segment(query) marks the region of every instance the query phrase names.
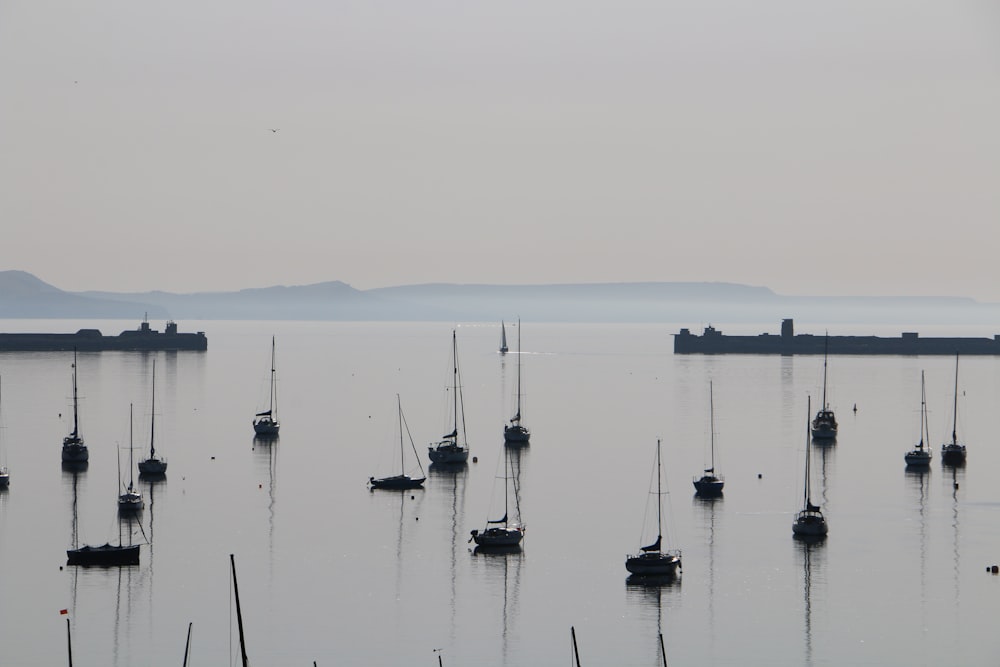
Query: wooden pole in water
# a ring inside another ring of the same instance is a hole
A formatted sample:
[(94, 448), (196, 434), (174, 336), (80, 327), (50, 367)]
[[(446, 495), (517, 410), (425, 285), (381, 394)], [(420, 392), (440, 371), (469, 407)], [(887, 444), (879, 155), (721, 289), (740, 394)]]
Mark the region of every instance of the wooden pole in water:
[(666, 658), (664, 645), (662, 631), (659, 635), (659, 639), (662, 659), (663, 667), (667, 667), (667, 662)]
[(230, 554), (233, 580), (233, 585), (235, 598), (241, 653), (243, 667), (249, 667), (248, 657), (246, 653), (244, 633), (241, 610), (238, 591), (238, 585), (236, 576), (234, 555)]
[(191, 635), (193, 623), (189, 622), (188, 630), (183, 661), (183, 667), (187, 667), (188, 663), (189, 651), (190, 647)]
[(580, 663), (577, 645), (575, 632), (575, 628), (571, 625), (571, 633), (573, 650), (575, 661), (576, 667), (580, 667)]
[(68, 618), (66, 619), (67, 629), (67, 634), (68, 656), (68, 663), (69, 667), (72, 667), (73, 663), (72, 658), (71, 630), (70, 627), (70, 619)]

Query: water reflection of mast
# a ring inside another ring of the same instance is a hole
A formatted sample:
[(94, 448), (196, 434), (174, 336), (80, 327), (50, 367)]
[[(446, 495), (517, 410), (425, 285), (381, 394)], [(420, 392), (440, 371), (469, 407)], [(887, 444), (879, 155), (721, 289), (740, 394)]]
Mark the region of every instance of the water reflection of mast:
[(917, 505), (919, 521), (920, 561), (920, 579), (922, 627), (926, 627), (927, 589), (926, 572), (927, 549), (926, 510), (928, 468), (907, 466), (906, 471), (906, 476), (915, 482), (918, 494), (918, 500)]
[(715, 619), (714, 614), (714, 544), (717, 504), (721, 505), (723, 501), (722, 496), (702, 498), (696, 495), (695, 502), (699, 504), (708, 520), (707, 524), (708, 530), (707, 538), (708, 556), (707, 560), (708, 566), (708, 610), (710, 641), (709, 645), (713, 647), (715, 643), (714, 626)]
[[(959, 466), (952, 466), (952, 515), (953, 529), (954, 585), (953, 587), (955, 595), (956, 609), (956, 616), (958, 611), (959, 593), (960, 569), (959, 530), (959, 511), (958, 492), (960, 487), (960, 483), (958, 477)], [(964, 483), (964, 474), (962, 480)]]
[[(114, 664), (119, 664), (119, 653), (123, 640), (126, 644), (131, 636), (130, 622), (132, 615), (132, 573), (135, 567), (119, 567), (116, 596), (116, 606), (114, 618), (114, 631), (113, 652)], [(132, 522), (138, 518), (131, 513), (126, 516), (129, 534), (132, 535)], [(123, 578), (125, 588), (124, 611), (122, 590), (123, 586)], [(122, 617), (124, 617), (124, 629), (122, 629)], [(126, 659), (126, 663), (132, 662)]]
[(837, 441), (835, 439), (830, 441), (814, 441), (814, 444), (819, 446), (821, 457), (821, 505), (825, 508), (828, 504), (827, 492), (828, 488), (827, 460), (828, 452), (832, 450), (831, 445)]
[(258, 436), (253, 437), (253, 451), (266, 454), (268, 470), (268, 527), (269, 563), (271, 578), (273, 582), (274, 551), (274, 539), (276, 507), (276, 486), (277, 476), (276, 472), (277, 458), (277, 438), (270, 436)]
[(813, 577), (812, 566), (813, 553), (818, 553), (825, 543), (822, 539), (800, 537), (795, 540), (796, 544), (800, 546), (802, 558), (803, 570), (804, 623), (805, 651), (804, 665), (813, 665), (812, 646), (812, 635), (811, 602)]
[(459, 527), (464, 521), (465, 472), (469, 469), (465, 463), (457, 465), (431, 464), (428, 468), (428, 474), (451, 480), (451, 527), (450, 572), (451, 594), (450, 605), (451, 609), (450, 638), (455, 639), (457, 604), (457, 551), (459, 547)]
[[(74, 549), (78, 547), (78, 490), (79, 472), (75, 470), (72, 473), (72, 506), (71, 529), (71, 543)], [(71, 609), (75, 612), (76, 608), (77, 592), (77, 585), (79, 573), (79, 568), (74, 567), (72, 577), (71, 602)]]

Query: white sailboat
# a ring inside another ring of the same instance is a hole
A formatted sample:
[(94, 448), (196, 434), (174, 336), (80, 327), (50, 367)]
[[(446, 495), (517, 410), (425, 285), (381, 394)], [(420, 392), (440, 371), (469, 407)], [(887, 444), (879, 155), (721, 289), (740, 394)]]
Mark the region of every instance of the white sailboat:
[(164, 458), (157, 456), (154, 443), (155, 437), (155, 358), (152, 367), (150, 429), (150, 453), (148, 458), (139, 461), (138, 466), (140, 476), (153, 477), (165, 475), (167, 468), (167, 462)]
[(511, 486), (516, 484), (516, 480), (511, 463), (508, 449), (504, 446), (503, 450), (504, 464), (503, 480), (504, 488), (504, 513), (502, 518), (494, 520), (487, 520), (485, 530), (472, 530), (470, 539), (475, 541), (479, 549), (518, 547), (523, 537), (525, 527), (520, 521), (520, 513), (517, 490), (514, 489), (516, 520), (511, 520), (509, 502)]
[(129, 480), (128, 485), (124, 492), (119, 495), (118, 500), (118, 507), (120, 512), (125, 513), (140, 511), (144, 505), (143, 497), (134, 484), (134, 471), (133, 452), (134, 450), (132, 437), (133, 431), (133, 407), (130, 403), (129, 438)]
[(662, 525), (663, 503), (661, 460), (661, 442), (658, 438), (656, 450), (656, 478), (657, 516), (657, 538), (652, 544), (640, 548), (640, 553), (627, 556), (625, 565), (627, 570), (634, 575), (646, 577), (667, 577), (674, 576), (681, 567), (681, 550), (663, 550)]
[(275, 366), (275, 340), (272, 335), (271, 373), (270, 374), (269, 397), (269, 406), (268, 410), (257, 413), (253, 422), (255, 434), (266, 436), (275, 436), (279, 434), (280, 425), (278, 417), (275, 376), (276, 371)]
[(504, 439), (506, 444), (513, 446), (521, 446), (529, 444), (530, 438), (530, 430), (521, 423), (522, 415), (522, 409), (521, 400), (522, 396), (521, 387), (521, 350), (520, 339), (521, 327), (520, 320), (518, 320), (518, 334), (517, 338), (518, 342), (517, 355), (517, 384), (516, 388), (517, 400), (517, 409), (515, 415), (510, 421), (509, 425), (505, 425), (504, 430)]
[(811, 445), (809, 437), (808, 417), (811, 412), (811, 399), (807, 404), (807, 422), (804, 491), (804, 507), (796, 515), (793, 525), (793, 535), (803, 537), (822, 537), (828, 534), (828, 525), (820, 507), (811, 503), (810, 490), (810, 455)]
[(508, 351), (508, 347), (504, 322), (502, 320), (501, 325), (501, 341), (500, 346), (498, 350), (500, 354), (506, 354)]
[(928, 428), (926, 402), (926, 395), (924, 377), (924, 373), (922, 370), (921, 375), (921, 399), (920, 422), (920, 440), (916, 447), (905, 454), (904, 458), (908, 467), (926, 467), (931, 463), (932, 453), (929, 446), (925, 447), (925, 438), (927, 438), (929, 433)]
[[(400, 474), (380, 478), (370, 477), (369, 482), (372, 489), (380, 488), (401, 490), (418, 488), (422, 486), (426, 478), (423, 473), (423, 469), (418, 456), (401, 408), (401, 403), (398, 393), (397, 396), (400, 460)], [(420, 471), (420, 477), (410, 477), (405, 470), (405, 450), (403, 436), (404, 430), (409, 437), (411, 448)]]
[[(2, 435), (3, 431), (2, 418), (2, 412), (0, 412), (0, 488), (5, 488), (9, 486), (10, 477), (8, 467), (4, 465), (5, 459), (3, 449)], [(2, 390), (0, 390), (0, 403), (2, 403)]]
[(717, 497), (722, 495), (724, 484), (724, 478), (716, 473), (715, 468), (715, 438), (714, 415), (714, 398), (713, 385), (710, 381), (710, 427), (711, 431), (710, 444), (710, 466), (703, 471), (703, 475), (693, 480), (697, 495), (703, 497)]
[(824, 361), (822, 402), (821, 407), (812, 422), (811, 432), (814, 439), (836, 439), (838, 431), (838, 424), (833, 410), (830, 409), (827, 398), (828, 336), (824, 348)]
[[(457, 341), (455, 332), (453, 329), (452, 362), (453, 375), (452, 390), (452, 413), (454, 418), (452, 431), (437, 442), (429, 445), (428, 454), (431, 462), (435, 464), (462, 464), (467, 462), (469, 453), (466, 437), (464, 419), (464, 410), (462, 402), (457, 353)], [(459, 419), (460, 412), (463, 417)]]
[(61, 459), (64, 464), (81, 465), (87, 463), (89, 459), (89, 451), (79, 431), (78, 397), (77, 378), (77, 354), (74, 348), (74, 354), (72, 382), (73, 416), (73, 431), (63, 439)]
[(957, 435), (957, 407), (958, 385), (958, 369), (959, 355), (956, 353), (955, 372), (955, 380), (953, 414), (953, 422), (952, 439), (950, 443), (943, 443), (941, 455), (942, 464), (956, 466), (964, 465), (966, 458), (966, 449), (965, 445), (958, 442)]

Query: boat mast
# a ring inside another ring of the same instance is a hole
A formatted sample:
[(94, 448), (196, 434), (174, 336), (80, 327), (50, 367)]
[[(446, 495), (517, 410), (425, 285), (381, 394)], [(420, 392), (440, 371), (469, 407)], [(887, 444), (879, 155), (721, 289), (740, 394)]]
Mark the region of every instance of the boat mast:
[(657, 441), (657, 510), (658, 528), (657, 547), (656, 551), (659, 552), (662, 541), (662, 501), (661, 480), (662, 476), (661, 469), (661, 442), (659, 438)]
[(74, 347), (73, 378), (72, 388), (73, 396), (73, 418), (74, 420), (72, 436), (77, 439), (78, 435), (78, 404), (77, 381), (77, 351)]
[(154, 438), (155, 436), (155, 359), (153, 360), (152, 375), (152, 386), (151, 409), (151, 425), (150, 448), (150, 459), (155, 458)]
[(130, 403), (130, 444), (129, 451), (130, 453), (129, 462), (130, 482), (129, 480), (128, 492), (132, 494), (134, 485), (133, 470), (134, 466), (133, 459), (133, 405), (134, 404)]
[(457, 344), (456, 333), (453, 329), (453, 401), (454, 427), (453, 431), (455, 438), (455, 444), (458, 445), (458, 394), (457, 387), (458, 377)]
[(242, 662), (242, 667), (249, 667), (248, 657), (246, 653), (244, 633), (241, 609), (238, 591), (238, 586), (235, 568), (234, 554), (230, 554), (231, 562), (233, 588), (234, 592), (237, 616)]
[(714, 394), (712, 381), (710, 381), (710, 429), (711, 433), (710, 440), (711, 446), (710, 463), (711, 467), (706, 472), (714, 474), (714, 444), (715, 440), (714, 421)]
[(398, 415), (400, 435), (400, 453), (401, 465), (400, 470), (401, 474), (405, 474), (405, 469), (403, 439), (403, 421), (401, 407), (401, 402), (399, 394), (397, 394)]
[(953, 420), (952, 445), (957, 445), (957, 397), (958, 375), (958, 364), (959, 356), (956, 352), (955, 385), (954, 393)]
[(270, 415), (272, 420), (277, 422), (277, 418), (275, 406), (276, 401), (275, 380), (275, 339), (272, 335), (272, 348), (270, 394)]
[(811, 505), (810, 492), (810, 430), (809, 417), (811, 414), (811, 395), (807, 400), (806, 440), (805, 476), (804, 485), (804, 492), (805, 508), (808, 510)]
[(926, 397), (924, 376), (924, 372), (922, 369), (921, 376), (921, 409), (920, 440), (917, 448), (922, 451), (924, 446), (925, 433), (929, 436), (927, 428)]
[(508, 507), (509, 503), (508, 500), (508, 473), (512, 473), (509, 455), (509, 451), (507, 447), (504, 447), (505, 468), (504, 475), (504, 499), (505, 503), (504, 524), (505, 530), (508, 526)]
[(521, 347), (520, 336), (521, 328), (520, 319), (518, 319), (518, 345), (517, 356), (518, 356), (517, 363), (517, 411), (515, 417), (519, 425), (521, 417)]
[(822, 409), (827, 410), (827, 372), (828, 340), (828, 335), (827, 333), (824, 343), (824, 377), (823, 388)]

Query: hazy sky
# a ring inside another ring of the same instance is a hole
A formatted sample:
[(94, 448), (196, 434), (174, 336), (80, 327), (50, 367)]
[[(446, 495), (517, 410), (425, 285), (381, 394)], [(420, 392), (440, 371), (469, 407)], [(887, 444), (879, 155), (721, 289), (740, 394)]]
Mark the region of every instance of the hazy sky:
[(994, 0), (545, 0), (488, 2), (433, 0), (175, 0), (159, 3), (136, 0), (2, 0), (0, 12), (0, 269), (23, 269), (63, 289), (202, 291), (341, 280), (360, 288), (427, 282), (525, 283), (631, 281), (726, 281), (768, 286), (783, 294), (953, 294), (1000, 302), (1000, 5)]

